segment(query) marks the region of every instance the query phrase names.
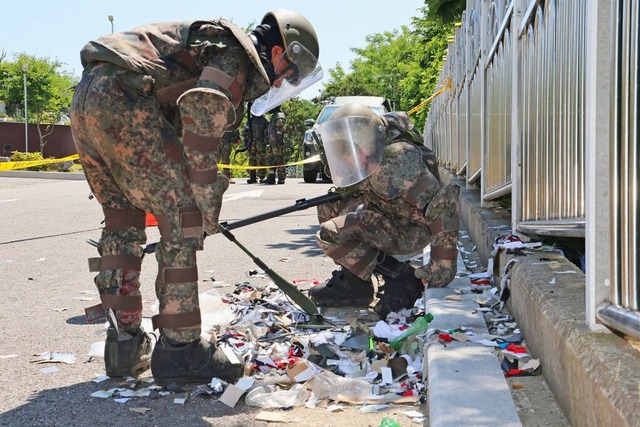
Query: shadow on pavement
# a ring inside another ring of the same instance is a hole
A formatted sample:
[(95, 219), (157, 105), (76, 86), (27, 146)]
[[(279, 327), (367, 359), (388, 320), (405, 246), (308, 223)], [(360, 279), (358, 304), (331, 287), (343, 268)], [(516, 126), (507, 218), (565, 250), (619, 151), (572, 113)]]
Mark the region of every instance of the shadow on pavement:
[[(43, 390), (31, 396), (28, 403), (0, 414), (0, 426), (123, 426), (127, 425), (146, 426), (224, 426), (233, 427), (256, 426), (267, 426), (265, 422), (256, 421), (255, 416), (262, 408), (247, 406), (242, 399), (233, 409), (210, 397), (191, 396), (183, 405), (173, 403), (175, 397), (184, 397), (185, 393), (172, 393), (166, 396), (160, 396), (156, 391), (149, 397), (133, 398), (125, 403), (118, 403), (110, 399), (90, 397), (91, 393), (101, 390), (106, 390), (120, 386), (114, 379), (99, 384), (88, 382), (75, 384), (67, 387)], [(145, 414), (131, 412), (131, 408), (150, 408)]]

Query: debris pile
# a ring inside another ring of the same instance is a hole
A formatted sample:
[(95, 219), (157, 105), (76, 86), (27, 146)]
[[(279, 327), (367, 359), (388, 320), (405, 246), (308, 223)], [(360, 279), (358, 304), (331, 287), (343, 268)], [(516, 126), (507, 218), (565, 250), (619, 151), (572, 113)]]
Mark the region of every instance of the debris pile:
[[(351, 316), (327, 316), (323, 325), (309, 325), (309, 316), (299, 308), (275, 285), (258, 286), (246, 281), (236, 285), (232, 292), (221, 296), (215, 288), (200, 295), (203, 318), (203, 334), (226, 352), (230, 352), (245, 365), (245, 376), (233, 385), (216, 378), (209, 383), (192, 387), (172, 385), (164, 388), (154, 385), (152, 378), (126, 378), (119, 387), (96, 391), (92, 397), (109, 398), (121, 403), (137, 397), (152, 397), (172, 393), (178, 395), (174, 403), (184, 403), (189, 397), (198, 396), (215, 399), (231, 407), (243, 398), (246, 404), (266, 409), (285, 408), (301, 405), (333, 411), (340, 410), (343, 404), (361, 405), (361, 412), (375, 412), (383, 410), (394, 404), (419, 404), (425, 401), (426, 390), (422, 375), (422, 350), (431, 315), (424, 312), (422, 299), (418, 301), (413, 309), (390, 314), (386, 321), (372, 320), (373, 313), (367, 310), (354, 310)], [(423, 413), (413, 410), (406, 413), (416, 422), (425, 420)]]

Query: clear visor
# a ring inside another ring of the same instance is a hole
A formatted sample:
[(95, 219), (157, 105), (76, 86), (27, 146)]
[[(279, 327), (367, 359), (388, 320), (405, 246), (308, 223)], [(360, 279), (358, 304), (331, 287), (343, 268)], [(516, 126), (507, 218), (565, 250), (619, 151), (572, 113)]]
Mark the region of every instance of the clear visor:
[[(323, 71), (321, 66), (313, 55), (301, 44), (297, 42), (292, 42), (287, 48), (280, 60), (275, 66), (275, 70), (282, 69), (282, 71), (274, 77), (274, 83), (279, 84), (278, 87), (274, 86), (264, 95), (254, 101), (251, 109), (251, 113), (256, 116), (260, 116), (283, 103), (285, 101), (292, 98), (314, 83), (322, 79), (323, 75)], [(284, 61), (286, 66), (280, 63)]]
[(379, 122), (365, 117), (345, 117), (327, 121), (319, 126), (324, 148), (333, 182), (337, 187), (348, 187), (364, 180), (378, 169), (383, 158), (385, 129)]

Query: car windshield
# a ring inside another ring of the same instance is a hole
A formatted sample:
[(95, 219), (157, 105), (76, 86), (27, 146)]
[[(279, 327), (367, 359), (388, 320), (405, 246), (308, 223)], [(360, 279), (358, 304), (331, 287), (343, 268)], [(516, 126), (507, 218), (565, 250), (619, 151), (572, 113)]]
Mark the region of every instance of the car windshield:
[(317, 120), (317, 124), (321, 124), (327, 120), (331, 115), (338, 107), (337, 105), (334, 105), (330, 106), (326, 106), (322, 111)]
[[(330, 117), (336, 109), (340, 107), (339, 105), (329, 105), (324, 108), (320, 114), (317, 120), (317, 124), (321, 124), (330, 118)], [(376, 114), (380, 115), (385, 114), (385, 109), (381, 106), (369, 106)]]

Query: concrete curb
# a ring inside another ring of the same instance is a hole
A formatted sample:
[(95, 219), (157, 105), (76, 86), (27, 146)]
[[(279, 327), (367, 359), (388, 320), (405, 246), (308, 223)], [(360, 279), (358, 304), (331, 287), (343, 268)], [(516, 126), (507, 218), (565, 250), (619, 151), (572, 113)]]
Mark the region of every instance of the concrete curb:
[[(532, 356), (540, 360), (543, 376), (572, 426), (640, 426), (640, 352), (632, 347), (627, 341), (603, 327), (597, 331), (590, 330), (585, 323), (585, 276), (576, 266), (564, 257), (552, 255), (554, 263), (540, 263), (540, 256), (517, 257), (518, 262), (511, 270), (511, 294), (508, 307), (522, 331)], [(485, 209), (480, 206), (479, 190), (464, 189), (465, 183), (461, 181), (461, 216), (470, 237), (478, 245), (477, 250), (484, 264), (491, 255), (493, 241), (498, 235), (510, 231), (511, 217), (500, 208)], [(513, 256), (501, 253), (495, 260), (496, 281), (506, 265)], [(457, 179), (444, 172), (445, 180)], [(574, 274), (556, 274), (560, 271), (574, 271)]]
[[(531, 260), (520, 261), (511, 271), (512, 284), (509, 307), (525, 336), (530, 350), (540, 360), (546, 381), (572, 425), (581, 426), (640, 426), (640, 353), (631, 347), (628, 342), (604, 328), (599, 331), (591, 331), (585, 323), (585, 276), (574, 265), (562, 257), (558, 257), (552, 269), (549, 265), (532, 265)], [(512, 257), (503, 255), (498, 261), (501, 266)], [(553, 272), (575, 270), (577, 274), (557, 274)], [(550, 284), (551, 279), (555, 279), (555, 284)]]
[[(431, 340), (425, 347), (425, 366), (428, 383), (428, 406), (430, 427), (443, 427), (469, 425), (480, 426), (518, 426), (522, 425), (503, 372), (493, 349), (477, 343), (452, 341), (445, 346), (436, 340)], [(449, 295), (454, 295), (457, 288), (468, 287), (468, 279), (458, 277), (448, 287), (442, 289), (428, 288), (425, 294), (426, 310), (435, 317), (429, 328), (445, 330), (457, 328), (463, 326), (472, 328), (476, 334), (484, 334), (488, 332), (483, 316), (480, 312), (472, 313), (477, 306), (473, 299), (479, 296), (475, 294), (461, 295), (461, 301), (452, 301), (444, 298)]]
[(75, 180), (86, 180), (85, 174), (82, 172), (65, 172), (33, 171), (26, 171), (16, 170), (14, 171), (6, 171), (0, 172), (0, 177), (32, 178), (43, 179)]

